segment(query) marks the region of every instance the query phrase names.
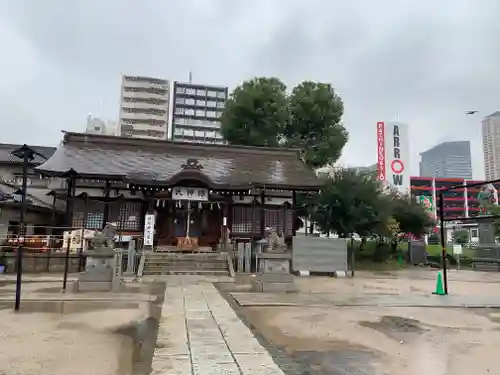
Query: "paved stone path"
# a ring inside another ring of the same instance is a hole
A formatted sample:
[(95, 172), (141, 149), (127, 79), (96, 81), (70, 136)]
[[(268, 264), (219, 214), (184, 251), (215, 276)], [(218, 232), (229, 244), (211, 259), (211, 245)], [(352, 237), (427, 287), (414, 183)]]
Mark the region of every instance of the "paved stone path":
[(194, 279), (188, 276), (178, 276), (167, 280), (167, 285), (155, 352), (152, 364), (152, 375), (279, 375), (283, 375), (281, 369), (276, 365), (268, 352), (260, 344), (245, 324), (240, 320), (224, 298), (219, 293), (212, 283), (207, 280)]

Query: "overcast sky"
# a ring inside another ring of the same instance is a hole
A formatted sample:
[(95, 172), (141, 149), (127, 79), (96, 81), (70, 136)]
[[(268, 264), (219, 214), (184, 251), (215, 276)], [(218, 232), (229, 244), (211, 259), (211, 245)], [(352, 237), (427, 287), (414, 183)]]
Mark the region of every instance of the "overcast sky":
[[(0, 0), (0, 122), (3, 142), (57, 145), (61, 138), (60, 130), (84, 131), (87, 113), (99, 114), (104, 100), (104, 118), (117, 119), (121, 73), (156, 76), (174, 80), (187, 80), (190, 68), (195, 82), (233, 87), (243, 80), (256, 76), (278, 76), (290, 87), (303, 80), (320, 80), (332, 83), (345, 101), (344, 123), (351, 136), (341, 161), (350, 165), (367, 165), (376, 162), (375, 125), (378, 120), (395, 120), (399, 109), (399, 118), (410, 125), (412, 174), (418, 174), (419, 153), (444, 140), (472, 140), (475, 179), (483, 177), (480, 121), (482, 117), (500, 108), (500, 0), (307, 0), (256, 0), (252, 1), (216, 0)], [(481, 111), (475, 116), (465, 116), (464, 111), (473, 109)]]

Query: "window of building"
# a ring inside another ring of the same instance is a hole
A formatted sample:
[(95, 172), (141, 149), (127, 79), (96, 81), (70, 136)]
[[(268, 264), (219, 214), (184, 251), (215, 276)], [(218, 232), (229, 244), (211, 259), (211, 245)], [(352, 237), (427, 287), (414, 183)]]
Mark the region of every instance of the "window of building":
[(212, 90), (208, 90), (207, 92), (207, 96), (210, 97), (217, 97), (217, 92)]
[(195, 95), (196, 91), (194, 88), (187, 88), (186, 90), (186, 94), (191, 95)]
[(472, 229), (471, 232), (471, 237), (478, 237), (478, 229)]
[(175, 113), (177, 115), (183, 115), (184, 113), (184, 108), (176, 108)]
[(206, 112), (206, 116), (209, 117), (216, 117), (216, 112), (214, 111), (209, 110)]
[(176, 90), (176, 92), (182, 94), (186, 93), (186, 89), (183, 87), (177, 87)]
[(184, 104), (185, 102), (185, 98), (178, 98), (180, 97), (176, 98), (176, 103), (179, 104)]
[(196, 113), (196, 116), (201, 117), (205, 117), (206, 112), (204, 111), (206, 110), (197, 109), (195, 113)]
[(206, 102), (207, 104), (206, 100), (202, 100), (198, 99), (197, 101), (196, 99), (196, 105), (199, 106), (205, 106), (207, 105)]
[(226, 93), (221, 91), (220, 90), (217, 94), (217, 97), (220, 98), (224, 98), (226, 97)]
[(196, 95), (201, 96), (206, 96), (206, 90), (204, 89), (197, 89), (196, 91)]
[(217, 107), (220, 108), (224, 108), (225, 104), (224, 102), (220, 101), (218, 102), (217, 103)]
[(195, 99), (191, 98), (186, 98), (185, 103), (187, 105), (195, 105)]
[(186, 108), (184, 112), (184, 114), (190, 116), (194, 116), (195, 111), (193, 110), (195, 109), (190, 108)]
[(210, 100), (208, 101), (207, 102), (207, 107), (212, 107), (212, 108), (216, 107), (216, 101)]

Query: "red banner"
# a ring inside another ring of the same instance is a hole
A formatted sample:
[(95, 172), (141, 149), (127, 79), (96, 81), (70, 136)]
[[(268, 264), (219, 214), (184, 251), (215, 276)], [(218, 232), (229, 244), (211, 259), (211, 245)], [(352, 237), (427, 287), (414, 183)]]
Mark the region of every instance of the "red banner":
[(385, 126), (384, 122), (377, 122), (377, 155), (378, 159), (377, 164), (377, 178), (382, 181), (386, 181), (386, 177), (385, 144)]

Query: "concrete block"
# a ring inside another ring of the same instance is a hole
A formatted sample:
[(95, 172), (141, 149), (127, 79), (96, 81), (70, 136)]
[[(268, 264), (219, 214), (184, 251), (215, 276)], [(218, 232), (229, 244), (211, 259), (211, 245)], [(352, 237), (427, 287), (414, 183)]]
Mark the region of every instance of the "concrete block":
[(347, 277), (347, 275), (346, 271), (334, 271), (334, 276), (338, 278), (343, 278)]
[(112, 282), (110, 280), (109, 282), (105, 281), (93, 281), (95, 282), (87, 281), (76, 281), (74, 284), (74, 288), (76, 292), (92, 292), (111, 291), (113, 288)]
[(298, 272), (299, 276), (308, 276), (306, 277), (310, 276), (310, 272), (307, 270), (308, 271), (304, 270), (299, 270)]

